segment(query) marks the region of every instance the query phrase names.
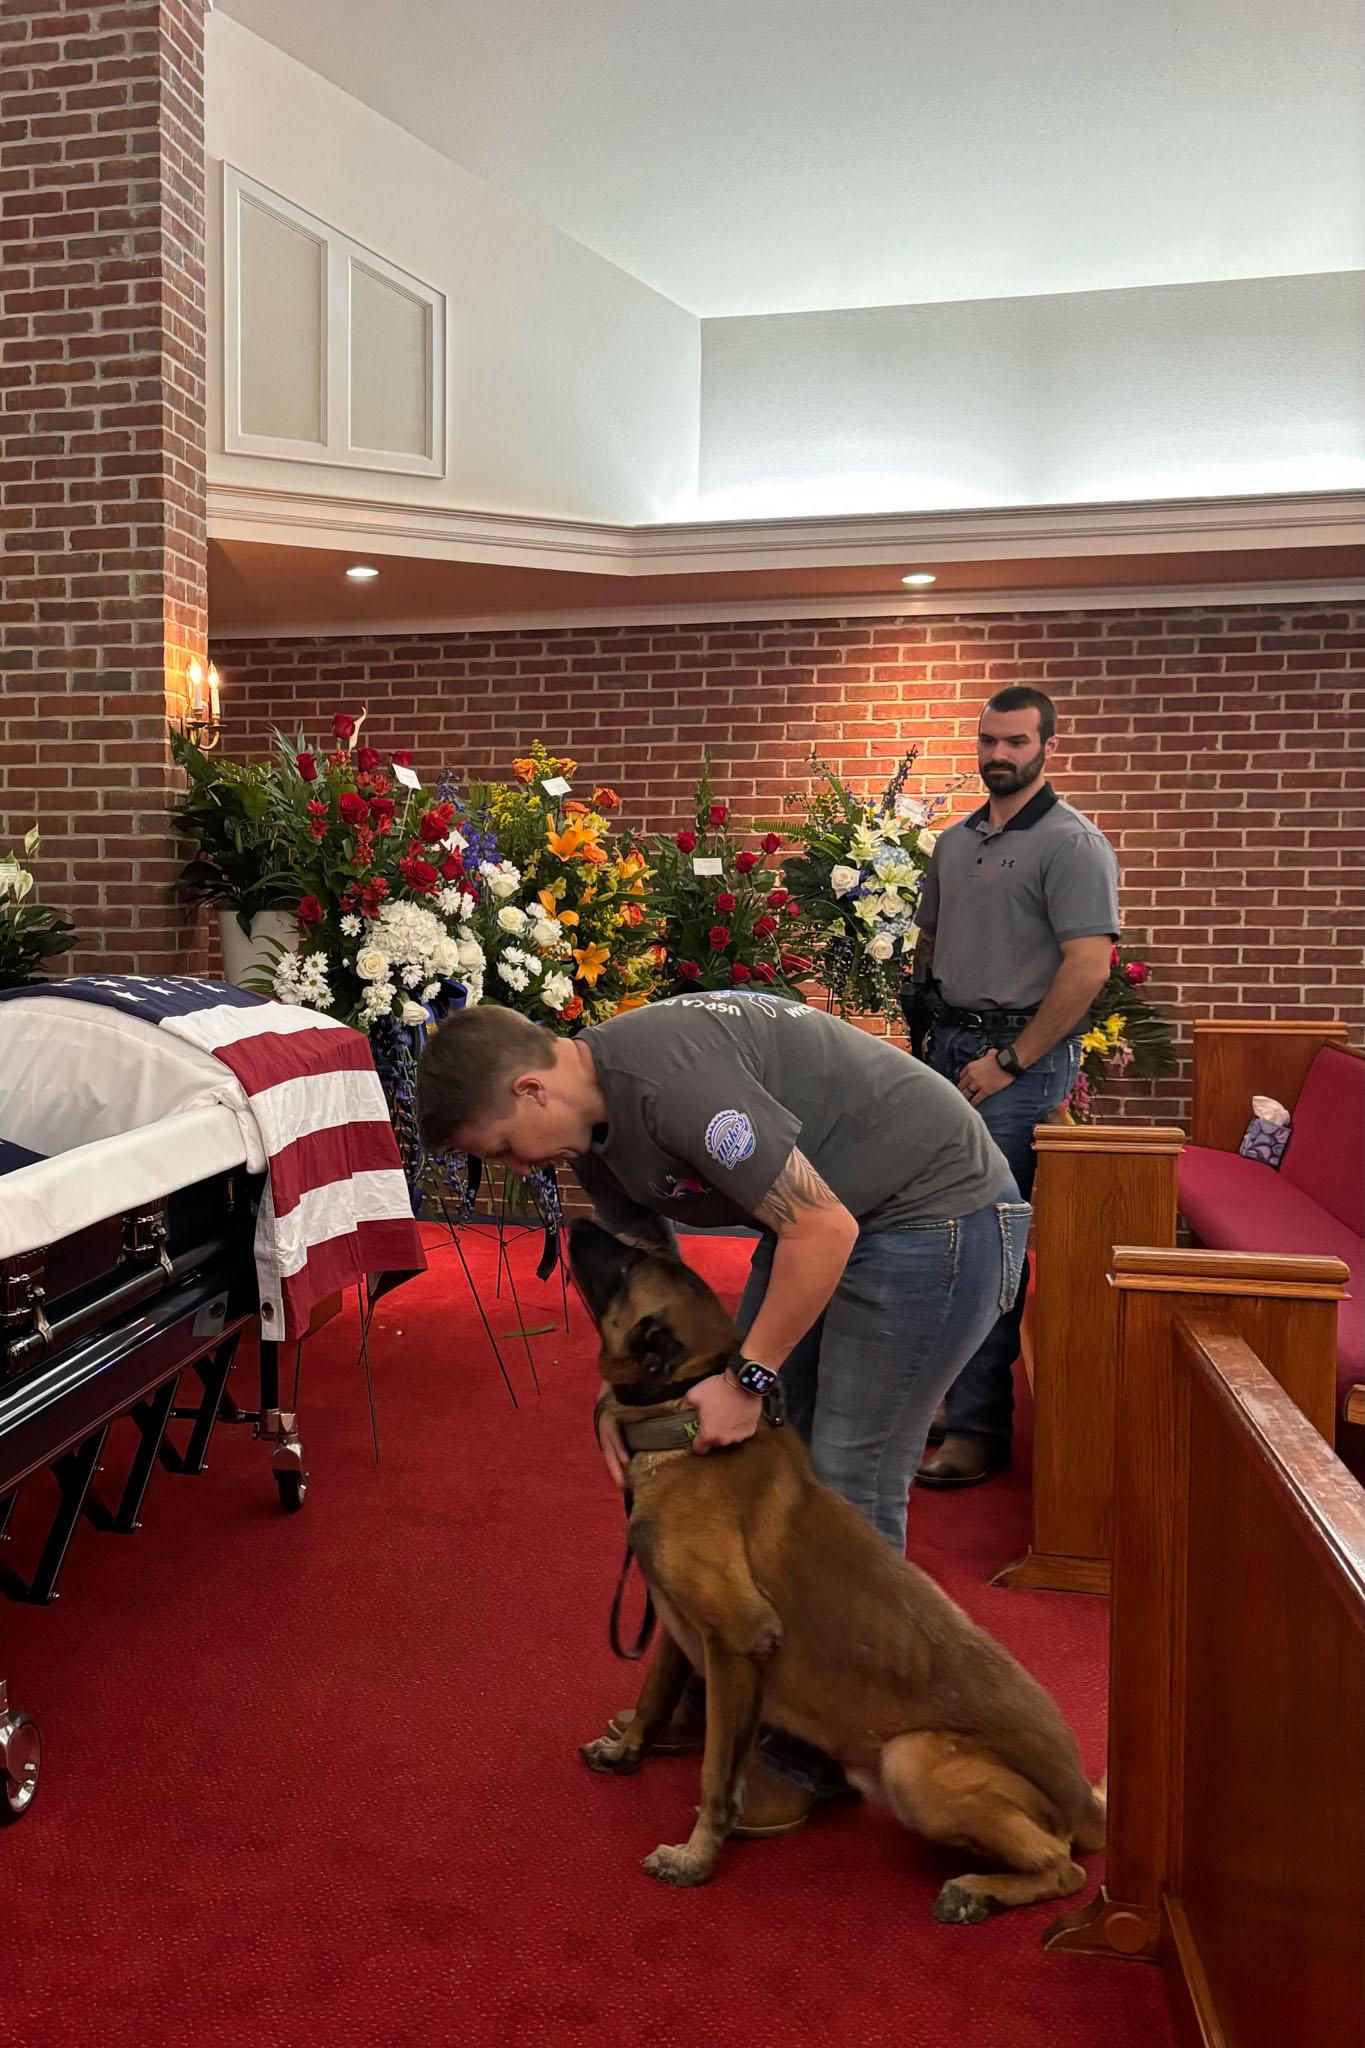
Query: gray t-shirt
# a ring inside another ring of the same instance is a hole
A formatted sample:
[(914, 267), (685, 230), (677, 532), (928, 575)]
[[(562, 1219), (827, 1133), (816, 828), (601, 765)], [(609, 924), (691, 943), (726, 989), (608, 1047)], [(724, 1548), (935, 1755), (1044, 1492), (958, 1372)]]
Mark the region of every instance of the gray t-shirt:
[(639, 1209), (701, 1227), (750, 1222), (794, 1149), (799, 1149), (856, 1219), (869, 1231), (957, 1217), (998, 1199), (1009, 1169), (982, 1120), (950, 1083), (894, 1045), (811, 1006), (747, 990), (683, 995), (624, 1014), (584, 1033), (608, 1107), (608, 1121), (575, 1169), (606, 1226), (627, 1233)]
[(957, 1008), (1023, 1010), (1039, 1004), (1061, 965), (1063, 940), (1119, 934), (1118, 863), (1112, 846), (1096, 826), (1046, 786), (999, 831), (991, 828), (988, 804), (940, 835), (918, 904), (917, 924), (934, 937), (933, 972), (946, 1002)]

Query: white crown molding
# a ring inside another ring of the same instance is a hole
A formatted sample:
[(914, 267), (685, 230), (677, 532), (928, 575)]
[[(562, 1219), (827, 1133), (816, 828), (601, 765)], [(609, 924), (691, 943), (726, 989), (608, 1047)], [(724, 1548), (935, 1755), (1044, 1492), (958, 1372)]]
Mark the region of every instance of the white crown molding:
[(331, 550), (362, 548), (369, 553), (630, 576), (880, 564), (911, 560), (1005, 560), (1022, 557), (1207, 551), (1365, 543), (1365, 493), (1305, 493), (1252, 497), (753, 521), (624, 526), (368, 500), (217, 481), (208, 486), (208, 530), (211, 538)]
[(972, 617), (978, 615), (1219, 608), (1330, 603), (1365, 600), (1365, 581), (1304, 579), (1283, 582), (955, 593), (902, 599), (887, 596), (795, 598), (575, 610), (564, 608), (462, 617), (431, 615), (369, 619), (362, 625), (339, 626), (336, 616), (275, 627), (214, 622), (211, 636), (215, 644), (321, 638), (349, 643), (407, 635), (456, 637), (467, 634), (577, 630), (766, 621), (774, 624), (809, 619), (836, 621), (872, 618)]

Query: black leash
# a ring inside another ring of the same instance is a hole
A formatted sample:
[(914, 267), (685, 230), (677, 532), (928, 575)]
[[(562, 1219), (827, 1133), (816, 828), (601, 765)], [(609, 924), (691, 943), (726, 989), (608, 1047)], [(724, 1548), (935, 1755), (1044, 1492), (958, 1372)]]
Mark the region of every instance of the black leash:
[[(646, 1653), (656, 1632), (657, 1618), (649, 1586), (645, 1580), (645, 1606), (640, 1628), (633, 1647), (625, 1647), (621, 1638), (621, 1622), (627, 1586), (635, 1554), (628, 1538), (612, 1604), (609, 1627), (609, 1641), (613, 1654), (621, 1661), (639, 1661)], [(632, 1505), (631, 1496), (626, 1493), (624, 1505), (628, 1525)]]

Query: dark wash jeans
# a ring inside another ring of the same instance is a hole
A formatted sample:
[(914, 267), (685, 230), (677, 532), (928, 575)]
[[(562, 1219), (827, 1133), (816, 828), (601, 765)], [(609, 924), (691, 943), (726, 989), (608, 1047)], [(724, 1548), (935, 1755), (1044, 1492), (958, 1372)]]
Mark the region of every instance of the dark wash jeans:
[[(1016, 1297), (1005, 1307), (946, 1394), (947, 1431), (984, 1440), (1002, 1458), (1009, 1454), (1013, 1417), (1013, 1366), (1020, 1349), (1020, 1329), (1028, 1281), (1028, 1261), (1022, 1260)], [(1031, 1196), (1036, 1161), (1032, 1130), (1071, 1095), (1080, 1067), (1079, 1037), (1060, 1042), (1009, 1085), (976, 1106), (1008, 1162), (1022, 1197)], [(935, 1026), (929, 1046), (929, 1064), (955, 1083), (966, 1066), (989, 1050), (991, 1041), (979, 1031)]]

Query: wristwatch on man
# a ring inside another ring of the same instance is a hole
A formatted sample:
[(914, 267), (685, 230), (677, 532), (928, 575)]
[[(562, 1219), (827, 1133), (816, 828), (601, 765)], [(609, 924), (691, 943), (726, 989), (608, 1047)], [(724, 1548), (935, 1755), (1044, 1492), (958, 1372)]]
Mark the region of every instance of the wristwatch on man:
[(1025, 1070), (1013, 1045), (995, 1048), (995, 1056), (1001, 1069), (1013, 1078), (1019, 1078)]
[(737, 1365), (732, 1365), (728, 1370), (728, 1375), (743, 1390), (760, 1399), (767, 1395), (778, 1383), (778, 1373), (755, 1361), (742, 1358)]

